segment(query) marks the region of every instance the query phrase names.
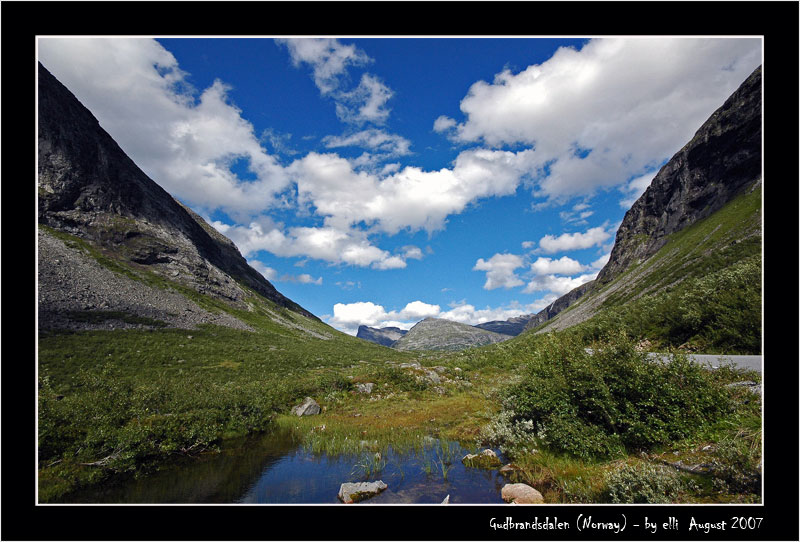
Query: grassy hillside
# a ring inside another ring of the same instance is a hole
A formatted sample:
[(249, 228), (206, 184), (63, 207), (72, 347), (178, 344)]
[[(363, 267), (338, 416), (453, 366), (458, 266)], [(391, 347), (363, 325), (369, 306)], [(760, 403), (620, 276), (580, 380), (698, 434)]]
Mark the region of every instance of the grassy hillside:
[(761, 353), (761, 255), (762, 249), (761, 226), (761, 191), (758, 187), (735, 198), (716, 213), (684, 230), (670, 236), (665, 246), (646, 261), (636, 263), (609, 284), (585, 296), (535, 331), (545, 331), (578, 325), (587, 337), (596, 337), (610, 329), (623, 329), (636, 338), (650, 341), (653, 347), (667, 348), (681, 346), (705, 353)]

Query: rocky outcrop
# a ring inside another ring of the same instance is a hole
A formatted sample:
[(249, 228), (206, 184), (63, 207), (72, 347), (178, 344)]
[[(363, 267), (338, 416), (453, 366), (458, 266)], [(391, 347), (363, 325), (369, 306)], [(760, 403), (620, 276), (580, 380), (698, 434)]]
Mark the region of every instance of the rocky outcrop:
[(38, 232), (38, 317), (39, 329), (71, 329), (75, 330), (174, 327), (192, 330), (202, 324), (211, 324), (252, 331), (250, 327), (225, 312), (212, 313), (178, 292), (160, 289), (114, 272), (101, 264), (83, 250), (41, 228)]
[(394, 343), (393, 348), (400, 350), (458, 350), (505, 341), (513, 337), (477, 328), (469, 325), (438, 318), (426, 318), (415, 325), (400, 339)]
[(376, 328), (361, 325), (358, 329), (356, 337), (385, 346), (390, 347), (399, 339), (407, 333), (407, 330), (394, 327)]
[[(173, 198), (137, 166), (102, 127), (87, 108), (40, 64), (38, 82), (38, 223), (77, 237), (98, 248), (104, 256), (123, 263), (131, 269), (155, 273), (163, 278), (247, 310), (247, 289), (254, 291), (279, 306), (309, 318), (316, 317), (278, 292), (260, 273), (248, 265), (233, 243), (210, 227), (203, 219)], [(54, 264), (40, 253), (40, 269)]]

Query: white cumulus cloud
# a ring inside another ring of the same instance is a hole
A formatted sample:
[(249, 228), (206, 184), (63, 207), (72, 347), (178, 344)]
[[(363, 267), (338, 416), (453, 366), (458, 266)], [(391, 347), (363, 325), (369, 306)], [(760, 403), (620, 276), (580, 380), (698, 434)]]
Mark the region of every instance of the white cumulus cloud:
[(323, 95), (339, 89), (342, 80), (350, 66), (360, 66), (372, 62), (371, 58), (363, 51), (352, 45), (346, 45), (333, 38), (290, 38), (288, 39), (276, 39), (275, 42), (288, 48), (293, 64), (298, 67), (304, 64), (311, 66), (315, 83)]
[(498, 288), (511, 288), (525, 284), (515, 273), (516, 269), (524, 266), (524, 261), (522, 257), (514, 254), (505, 253), (503, 254), (496, 254), (487, 260), (482, 258), (478, 259), (472, 270), (486, 271), (486, 281), (483, 288), (487, 290), (492, 290)]
[(539, 249), (546, 253), (552, 253), (584, 249), (601, 244), (611, 237), (611, 233), (607, 231), (601, 226), (587, 230), (586, 232), (565, 233), (558, 236), (546, 235), (539, 240)]
[(578, 273), (586, 268), (576, 260), (565, 256), (556, 260), (545, 257), (540, 257), (531, 264), (531, 270), (536, 275), (568, 275)]
[(529, 66), (518, 73), (506, 69), (496, 75), (492, 82), (478, 81), (472, 85), (459, 106), (467, 120), (454, 126), (452, 119), (440, 116), (433, 127), (463, 142), (482, 143), (491, 147), (513, 144), (535, 148), (537, 168), (548, 163), (549, 175), (539, 175), (535, 194), (550, 199), (561, 199), (591, 193), (602, 187), (618, 186), (644, 173), (673, 154), (692, 137), (694, 132), (761, 62), (762, 43), (760, 38), (593, 38), (581, 49), (561, 48), (546, 62)]
[(579, 275), (578, 277), (570, 277), (551, 275), (547, 275), (537, 276), (529, 282), (523, 292), (526, 293), (533, 293), (539, 291), (546, 291), (555, 293), (558, 296), (564, 295), (575, 288), (587, 282), (596, 278), (597, 273)]

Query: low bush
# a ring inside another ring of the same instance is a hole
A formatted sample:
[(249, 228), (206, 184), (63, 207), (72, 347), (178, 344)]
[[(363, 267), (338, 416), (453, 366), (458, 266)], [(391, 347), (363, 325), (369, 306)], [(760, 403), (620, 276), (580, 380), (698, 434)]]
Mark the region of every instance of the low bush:
[(539, 443), (554, 451), (586, 459), (615, 457), (627, 452), (648, 449), (688, 437), (732, 411), (732, 404), (728, 391), (714, 380), (708, 371), (690, 361), (684, 355), (674, 354), (668, 363), (656, 362), (636, 350), (634, 342), (622, 333), (604, 337), (603, 343), (590, 353), (576, 336), (551, 334), (539, 347), (531, 360), (523, 367), (521, 381), (507, 389), (503, 401), (503, 409), (511, 413), (507, 420), (519, 428), (521, 422), (525, 422)]
[(606, 497), (608, 502), (616, 504), (666, 504), (675, 502), (682, 493), (696, 488), (692, 482), (685, 479), (672, 468), (644, 463), (639, 463), (633, 465), (627, 464), (620, 468), (610, 472), (606, 477)]
[(720, 491), (731, 493), (742, 493), (761, 494), (761, 436), (760, 432), (746, 434), (741, 432), (733, 438), (724, 440), (718, 444), (714, 453), (713, 484), (714, 488)]
[(392, 388), (398, 391), (408, 391), (406, 392), (425, 391), (428, 387), (424, 379), (418, 379), (412, 372), (394, 367), (382, 367), (376, 371), (375, 376), (376, 380), (390, 384)]

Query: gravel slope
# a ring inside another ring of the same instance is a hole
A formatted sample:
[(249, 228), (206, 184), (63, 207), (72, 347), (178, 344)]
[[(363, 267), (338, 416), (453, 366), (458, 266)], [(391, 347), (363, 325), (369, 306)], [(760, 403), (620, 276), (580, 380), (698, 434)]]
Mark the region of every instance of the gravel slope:
[(141, 324), (126, 323), (120, 320), (110, 320), (94, 323), (80, 321), (69, 317), (68, 313), (74, 311), (118, 311), (131, 315), (159, 320), (171, 327), (194, 329), (199, 324), (207, 323), (253, 331), (246, 324), (226, 313), (212, 314), (177, 292), (158, 289), (117, 274), (102, 266), (90, 256), (77, 249), (68, 247), (65, 243), (40, 229), (38, 233), (38, 329), (112, 329), (145, 327)]

